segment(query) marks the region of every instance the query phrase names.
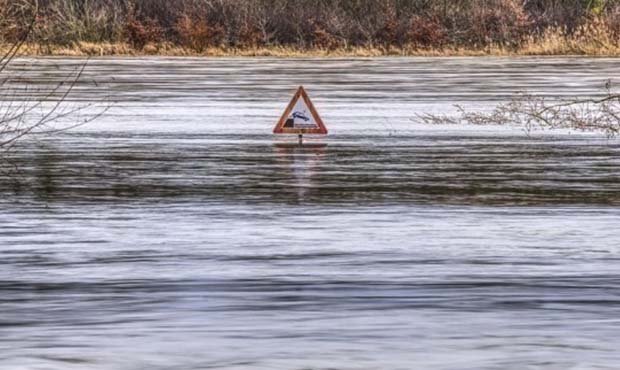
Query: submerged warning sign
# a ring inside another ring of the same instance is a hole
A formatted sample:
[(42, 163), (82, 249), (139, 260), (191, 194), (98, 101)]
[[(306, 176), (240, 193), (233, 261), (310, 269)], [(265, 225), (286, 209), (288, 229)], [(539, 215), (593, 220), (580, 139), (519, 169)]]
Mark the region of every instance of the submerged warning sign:
[(326, 134), (329, 133), (302, 85), (300, 86), (280, 119), (273, 130), (274, 134)]

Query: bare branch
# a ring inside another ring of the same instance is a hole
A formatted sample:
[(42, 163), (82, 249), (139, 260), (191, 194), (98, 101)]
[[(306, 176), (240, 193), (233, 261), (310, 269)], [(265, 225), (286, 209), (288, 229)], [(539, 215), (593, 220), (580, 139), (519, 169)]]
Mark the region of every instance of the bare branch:
[(32, 14), (27, 27), (25, 31), (21, 35), (15, 43), (13, 43), (6, 53), (0, 57), (0, 74), (7, 67), (9, 63), (17, 54), (20, 49), (26, 41), (32, 32), (34, 28), (39, 12), (39, 5), (38, 0), (34, 0), (31, 6), (32, 10)]
[(608, 137), (616, 137), (620, 132), (620, 94), (615, 94), (608, 90), (606, 96), (602, 98), (588, 98), (558, 99), (551, 101), (544, 97), (523, 93), (517, 94), (508, 102), (497, 105), (491, 112), (470, 112), (457, 105), (457, 115), (443, 115), (423, 114), (417, 115), (423, 122), (431, 124), (459, 124), (482, 125), (513, 125), (520, 126), (529, 134), (532, 129), (568, 129), (593, 132), (602, 132)]
[(106, 106), (84, 117), (78, 117), (79, 113), (99, 106), (101, 102), (79, 103), (71, 103), (69, 97), (82, 79), (88, 60), (85, 61), (67, 75), (56, 82), (43, 84), (42, 87), (32, 88), (32, 83), (28, 77), (29, 71), (36, 66), (36, 62), (18, 64), (19, 68), (12, 68), (17, 63), (16, 58), (20, 49), (33, 31), (37, 18), (39, 9), (38, 0), (24, 0), (20, 11), (28, 20), (26, 29), (0, 58), (0, 109), (0, 172), (7, 168), (6, 154), (22, 139), (36, 135), (57, 133), (80, 126), (101, 116), (110, 106)]

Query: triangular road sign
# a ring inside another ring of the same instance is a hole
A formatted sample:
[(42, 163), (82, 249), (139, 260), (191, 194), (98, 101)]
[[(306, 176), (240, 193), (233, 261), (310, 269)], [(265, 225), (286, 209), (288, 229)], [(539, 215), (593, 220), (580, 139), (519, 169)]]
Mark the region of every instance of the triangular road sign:
[(328, 131), (302, 85), (300, 86), (272, 132), (278, 134), (327, 134)]

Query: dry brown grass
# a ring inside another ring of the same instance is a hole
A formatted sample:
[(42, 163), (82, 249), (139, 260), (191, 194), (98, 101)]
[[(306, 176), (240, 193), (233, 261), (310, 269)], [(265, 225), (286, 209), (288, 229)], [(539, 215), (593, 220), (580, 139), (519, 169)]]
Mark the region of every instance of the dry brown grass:
[(599, 56), (620, 56), (620, 40), (613, 36), (614, 32), (608, 28), (607, 24), (596, 19), (581, 26), (574, 32), (570, 35), (564, 28), (551, 28), (546, 30), (542, 36), (536, 38), (532, 37), (527, 39), (518, 51), (518, 54), (527, 55), (576, 55)]
[[(25, 44), (20, 55), (27, 56), (68, 56), (72, 57), (85, 56), (194, 56), (217, 57), (275, 57), (284, 58), (307, 57), (397, 57), (412, 56), (435, 57), (466, 56), (532, 56), (571, 55), (613, 57), (620, 57), (620, 46), (612, 43), (593, 43), (587, 40), (568, 38), (561, 37), (561, 31), (546, 33), (543, 38), (535, 41), (528, 40), (523, 46), (517, 49), (509, 49), (499, 46), (490, 46), (480, 49), (454, 48), (450, 47), (438, 48), (417, 48), (412, 46), (383, 48), (375, 47), (356, 47), (332, 49), (325, 49), (317, 48), (303, 49), (282, 46), (238, 48), (226, 47), (207, 47), (201, 53), (193, 49), (178, 46), (168, 43), (149, 43), (139, 50), (126, 43), (103, 43), (81, 42), (69, 46), (53, 45)], [(0, 45), (0, 54), (8, 49), (8, 45)]]

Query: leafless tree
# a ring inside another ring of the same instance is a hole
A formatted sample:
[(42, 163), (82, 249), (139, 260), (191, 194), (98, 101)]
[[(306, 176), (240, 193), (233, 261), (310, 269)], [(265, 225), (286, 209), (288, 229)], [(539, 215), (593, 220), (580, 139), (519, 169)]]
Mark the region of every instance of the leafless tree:
[(82, 78), (87, 62), (82, 63), (77, 67), (60, 74), (61, 78), (52, 82), (36, 81), (29, 75), (38, 65), (35, 60), (20, 60), (16, 59), (22, 47), (33, 33), (36, 26), (39, 9), (38, 0), (24, 0), (11, 3), (15, 8), (11, 13), (21, 16), (26, 27), (20, 30), (10, 45), (0, 57), (0, 170), (6, 170), (6, 155), (24, 138), (38, 135), (55, 133), (82, 125), (100, 116), (108, 107), (104, 106), (95, 112), (86, 112), (94, 105), (98, 105), (102, 102), (86, 103), (72, 103), (68, 100)]

